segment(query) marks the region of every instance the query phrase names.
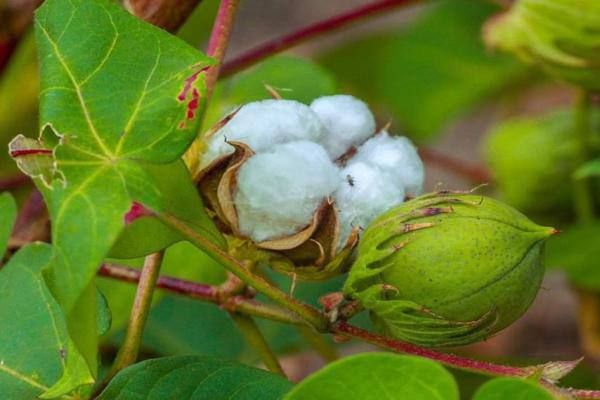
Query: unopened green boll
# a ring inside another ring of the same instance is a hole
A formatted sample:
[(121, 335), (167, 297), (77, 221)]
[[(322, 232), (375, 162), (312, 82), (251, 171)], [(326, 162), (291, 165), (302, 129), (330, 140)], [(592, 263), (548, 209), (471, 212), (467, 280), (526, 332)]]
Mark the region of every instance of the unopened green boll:
[(482, 340), (511, 324), (525, 312), (537, 294), (544, 272), (542, 260), (545, 240), (557, 230), (538, 226), (516, 210), (491, 198), (468, 194), (436, 193), (422, 196), (407, 202), (376, 219), (363, 234), (359, 243), (357, 260), (352, 267), (344, 287), (345, 297), (359, 301), (365, 309), (369, 310), (374, 321), (386, 334), (399, 339), (426, 346), (449, 346), (462, 345)]
[(598, 51), (600, 44), (600, 2), (596, 0), (517, 0), (509, 11), (493, 18), (487, 25), (484, 33), (486, 42), (491, 46), (514, 53), (525, 61), (539, 65), (552, 75), (559, 79), (587, 89), (600, 89), (600, 55)]
[(572, 209), (572, 176), (579, 163), (581, 149), (575, 133), (572, 112), (562, 111), (539, 117), (520, 118), (506, 121), (494, 127), (487, 139), (484, 151), (496, 185), (502, 200), (524, 212), (545, 213), (558, 212)]

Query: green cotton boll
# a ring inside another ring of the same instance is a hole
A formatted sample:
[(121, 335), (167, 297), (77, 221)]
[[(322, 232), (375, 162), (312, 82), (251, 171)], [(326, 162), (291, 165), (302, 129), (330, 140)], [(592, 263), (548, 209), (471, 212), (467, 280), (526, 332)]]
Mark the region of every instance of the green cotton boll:
[(485, 157), (493, 175), (495, 184), (498, 188), (501, 199), (511, 205), (525, 212), (545, 213), (563, 210), (570, 210), (572, 206), (572, 175), (578, 165), (580, 147), (573, 128), (573, 117), (570, 112), (562, 111), (535, 118), (520, 118), (507, 121), (493, 128), (485, 143), (484, 149)]
[(596, 0), (517, 0), (510, 10), (492, 19), (485, 28), (484, 36), (486, 41), (490, 46), (514, 53), (525, 61), (539, 65), (556, 78), (587, 89), (600, 89), (600, 2)]
[(370, 312), (375, 323), (389, 336), (424, 346), (451, 346), (467, 344), (482, 340), (511, 324), (525, 312), (537, 294), (544, 274), (542, 259), (545, 240), (557, 230), (538, 226), (516, 210), (494, 199), (476, 195), (446, 192), (425, 195), (409, 201), (377, 218), (365, 231), (359, 243), (357, 260), (352, 267), (344, 287), (346, 297), (357, 300)]

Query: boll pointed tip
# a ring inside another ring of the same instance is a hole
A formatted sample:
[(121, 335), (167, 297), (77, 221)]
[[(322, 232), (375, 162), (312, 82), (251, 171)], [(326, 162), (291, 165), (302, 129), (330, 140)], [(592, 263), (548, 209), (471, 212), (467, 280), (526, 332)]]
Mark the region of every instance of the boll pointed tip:
[(562, 231), (556, 228), (550, 227), (548, 230), (549, 236), (553, 236), (562, 233)]

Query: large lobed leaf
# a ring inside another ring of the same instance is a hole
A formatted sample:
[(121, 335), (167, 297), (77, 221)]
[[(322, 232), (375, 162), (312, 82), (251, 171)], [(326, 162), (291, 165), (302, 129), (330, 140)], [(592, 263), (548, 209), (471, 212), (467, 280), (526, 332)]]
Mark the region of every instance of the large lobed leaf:
[[(38, 142), (18, 136), (11, 144), (11, 152), (22, 170), (37, 178), (37, 182), (44, 192), (52, 220), (53, 258), (48, 280), (51, 290), (66, 314), (69, 332), (90, 369), (86, 382), (95, 376), (97, 343), (95, 314), (97, 293), (93, 283), (95, 272), (124, 227), (126, 214), (135, 200), (155, 210), (169, 210), (169, 200), (157, 185), (159, 165), (176, 161), (194, 138), (205, 92), (204, 73), (211, 63), (210, 59), (178, 39), (133, 17), (113, 2), (106, 0), (47, 0), (37, 12), (35, 22), (41, 73), (40, 122), (43, 130)], [(218, 241), (218, 233), (207, 217), (197, 227), (208, 236)], [(68, 370), (62, 380), (71, 380)], [(149, 172), (150, 164), (158, 165)]]
[(387, 353), (366, 353), (345, 358), (329, 365), (307, 378), (295, 387), (285, 396), (284, 400), (365, 400), (396, 399), (427, 400), (431, 399), (458, 400), (458, 388), (451, 374), (438, 364), (426, 359), (410, 356), (404, 356)]
[(100, 396), (97, 400), (200, 400), (204, 399), (219, 400), (231, 399), (242, 400), (273, 400), (278, 399), (289, 390), (292, 384), (281, 376), (233, 362), (225, 361), (216, 358), (203, 356), (186, 356), (182, 357), (171, 357), (148, 360), (134, 365), (124, 370), (118, 374)]
[[(8, 399), (30, 399), (45, 394), (43, 398), (51, 398), (69, 391), (74, 383), (79, 384), (86, 380), (86, 370), (84, 361), (73, 348), (62, 312), (46, 285), (42, 273), (50, 266), (51, 254), (51, 247), (45, 244), (33, 244), (20, 250), (0, 272), (0, 292), (2, 296), (0, 303), (0, 376), (0, 385), (2, 397)], [(54, 386), (68, 365), (75, 371), (81, 371), (82, 375), (75, 373), (71, 374), (73, 381), (66, 381)]]

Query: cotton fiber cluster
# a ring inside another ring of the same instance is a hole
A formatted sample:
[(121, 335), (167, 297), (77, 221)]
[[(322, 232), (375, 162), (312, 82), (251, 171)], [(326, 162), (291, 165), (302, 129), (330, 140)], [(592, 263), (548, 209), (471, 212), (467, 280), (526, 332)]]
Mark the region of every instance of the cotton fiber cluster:
[(325, 134), (325, 129), (318, 117), (308, 106), (299, 102), (290, 100), (265, 100), (245, 104), (229, 122), (214, 135), (209, 143), (207, 151), (203, 157), (203, 166), (220, 156), (233, 152), (233, 147), (225, 141), (237, 141), (245, 143), (256, 152), (266, 150), (277, 144), (300, 140), (306, 140), (313, 141), (318, 143), (322, 141)]
[(299, 231), (310, 223), (315, 212), (326, 197), (332, 194), (338, 185), (337, 168), (320, 145), (307, 141), (296, 141), (274, 146), (265, 152), (253, 156), (240, 169), (238, 175), (238, 188), (235, 199), (241, 233), (259, 242), (277, 237), (288, 236)]
[(366, 104), (352, 96), (346, 95), (324, 96), (313, 101), (310, 107), (318, 116), (328, 131), (321, 141), (322, 144), (333, 159), (336, 159), (344, 154), (350, 147), (359, 145), (372, 136), (375, 132), (375, 120), (371, 112)]
[[(341, 236), (339, 246), (343, 246), (353, 228), (364, 228), (377, 216), (402, 202), (407, 195), (415, 196), (421, 193), (424, 178), (423, 165), (413, 145), (407, 138), (390, 136), (386, 131), (375, 134), (375, 119), (365, 103), (351, 96), (337, 95), (318, 98), (309, 106), (290, 100), (268, 100), (250, 103), (242, 107), (227, 124), (211, 137), (202, 164), (206, 165), (220, 156), (230, 153), (234, 150), (226, 141), (239, 141), (247, 144), (256, 154), (245, 162), (239, 170), (234, 200), (238, 216), (240, 232), (257, 242), (285, 237), (298, 232), (310, 224), (316, 211), (326, 198), (332, 197), (339, 215)], [(357, 154), (342, 164), (340, 157), (354, 148)]]

